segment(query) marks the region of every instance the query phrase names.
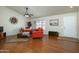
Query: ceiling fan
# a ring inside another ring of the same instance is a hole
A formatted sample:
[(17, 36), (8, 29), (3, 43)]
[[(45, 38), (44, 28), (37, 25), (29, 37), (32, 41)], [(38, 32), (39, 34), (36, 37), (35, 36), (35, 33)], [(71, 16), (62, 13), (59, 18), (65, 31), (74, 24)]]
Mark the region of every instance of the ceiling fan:
[(28, 7), (26, 7), (26, 11), (24, 15), (26, 17), (32, 17), (34, 15), (29, 13), (28, 12)]

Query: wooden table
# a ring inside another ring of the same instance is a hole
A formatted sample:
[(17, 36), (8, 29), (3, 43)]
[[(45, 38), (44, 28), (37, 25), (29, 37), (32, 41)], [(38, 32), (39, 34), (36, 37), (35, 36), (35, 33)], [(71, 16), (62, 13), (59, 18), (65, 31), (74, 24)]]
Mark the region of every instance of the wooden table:
[(6, 38), (6, 32), (0, 32), (0, 39), (2, 39)]

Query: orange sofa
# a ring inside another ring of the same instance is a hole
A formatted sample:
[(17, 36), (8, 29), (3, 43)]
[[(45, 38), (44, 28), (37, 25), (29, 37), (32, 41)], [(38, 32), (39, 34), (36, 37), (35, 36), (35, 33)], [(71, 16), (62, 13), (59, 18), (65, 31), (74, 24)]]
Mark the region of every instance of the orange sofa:
[(41, 28), (37, 28), (39, 29), (34, 29), (36, 30), (32, 31), (31, 36), (33, 39), (36, 38), (42, 38), (43, 36), (43, 29)]

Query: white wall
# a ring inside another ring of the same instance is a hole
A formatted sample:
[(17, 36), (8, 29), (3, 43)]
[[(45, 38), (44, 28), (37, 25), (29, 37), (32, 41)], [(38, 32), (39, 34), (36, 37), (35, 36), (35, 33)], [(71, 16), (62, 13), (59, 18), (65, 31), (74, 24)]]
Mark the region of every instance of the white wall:
[[(18, 34), (17, 33), (21, 27), (25, 27), (26, 23), (26, 21), (27, 19), (22, 15), (21, 15), (15, 11), (10, 9), (6, 7), (0, 7), (0, 26), (3, 26), (4, 28), (4, 30), (7, 34), (7, 36), (12, 35)], [(49, 29), (51, 31), (58, 31), (61, 37), (62, 35), (63, 37), (63, 30), (64, 32), (63, 25), (63, 15), (65, 14), (60, 14), (62, 15), (58, 15), (52, 16), (44, 17), (33, 19), (32, 18), (32, 22), (35, 20), (46, 20), (46, 29), (45, 34), (48, 34)], [(50, 18), (51, 19), (59, 19), (59, 26), (50, 26), (49, 23)], [(11, 24), (9, 21), (10, 16), (11, 17), (14, 16), (18, 19), (18, 23), (16, 24)], [(78, 28), (77, 26), (78, 30), (77, 29), (78, 33), (77, 32), (78, 36), (79, 39), (79, 20), (78, 21)], [(79, 15), (79, 10), (78, 12), (78, 17)], [(78, 18), (79, 19), (79, 16)], [(28, 22), (29, 21), (27, 21), (27, 22)], [(34, 24), (34, 23), (33, 22), (33, 24)]]
[(64, 25), (64, 36), (69, 37), (77, 38), (77, 12), (73, 12), (75, 13), (71, 13), (65, 14), (63, 15)]
[(78, 24), (77, 28), (77, 32), (78, 36), (77, 34), (79, 40), (79, 11), (78, 9), (78, 13), (77, 16), (78, 14), (77, 19), (77, 24)]
[[(67, 15), (75, 13), (76, 12), (71, 12), (73, 13), (69, 13), (63, 14), (57, 15), (45, 17), (34, 19), (32, 20), (46, 20), (46, 29), (45, 34), (48, 34), (48, 31), (55, 31), (59, 32), (59, 35), (62, 36), (63, 36), (64, 32), (64, 24), (63, 17), (67, 14)], [(49, 20), (51, 20), (52, 19), (59, 19), (59, 26), (50, 26), (49, 24)], [(77, 31), (76, 30), (76, 32), (77, 32)]]
[[(12, 35), (18, 34), (17, 33), (21, 27), (24, 27), (25, 25), (26, 18), (22, 15), (21, 15), (13, 10), (10, 9), (6, 7), (0, 7), (0, 26), (3, 26), (4, 28), (4, 30), (7, 34), (7, 36)], [(18, 19), (18, 23), (16, 24), (11, 24), (9, 20), (11, 20), (9, 18), (11, 17), (14, 16)]]
[[(62, 29), (63, 25), (62, 27), (63, 23), (63, 17), (60, 15), (54, 15), (56, 16), (51, 16), (45, 17), (34, 19), (32, 20), (46, 20), (46, 29), (45, 34), (48, 34), (48, 31), (58, 31), (60, 34), (61, 37), (63, 35), (62, 31), (63, 33), (63, 27)], [(51, 20), (52, 19), (59, 19), (59, 26), (50, 26), (49, 24), (49, 20)]]

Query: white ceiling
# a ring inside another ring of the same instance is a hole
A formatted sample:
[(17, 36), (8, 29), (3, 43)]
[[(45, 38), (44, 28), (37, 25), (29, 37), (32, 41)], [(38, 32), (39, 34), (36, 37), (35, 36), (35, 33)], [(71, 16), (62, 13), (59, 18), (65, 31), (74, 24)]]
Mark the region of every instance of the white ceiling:
[[(34, 17), (41, 17), (54, 15), (59, 14), (70, 12), (77, 11), (78, 7), (79, 6), (76, 6), (72, 8), (71, 8), (68, 6), (28, 6), (29, 10), (29, 14), (30, 13), (34, 14)], [(8, 8), (12, 9), (21, 14), (24, 15), (25, 11), (26, 11), (25, 8), (27, 6), (8, 6)]]

